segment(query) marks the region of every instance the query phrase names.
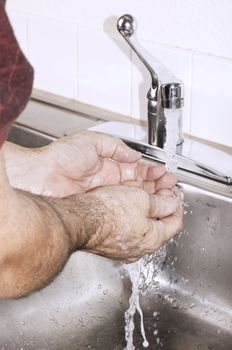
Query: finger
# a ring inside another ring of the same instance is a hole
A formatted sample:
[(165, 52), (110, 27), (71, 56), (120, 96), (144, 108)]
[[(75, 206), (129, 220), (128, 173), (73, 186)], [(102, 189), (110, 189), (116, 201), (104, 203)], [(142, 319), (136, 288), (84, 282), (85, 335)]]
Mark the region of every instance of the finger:
[(154, 181), (139, 181), (133, 180), (135, 181), (127, 181), (122, 184), (127, 186), (134, 187), (135, 187), (143, 189), (145, 191), (150, 194), (154, 194), (155, 192), (155, 188), (156, 186)]
[(120, 162), (124, 162), (131, 163), (136, 162), (141, 158), (141, 154), (127, 146), (123, 141), (118, 138), (103, 134), (91, 132), (87, 132), (86, 135), (90, 138), (90, 142), (94, 141), (94, 144), (97, 150), (98, 154), (99, 155), (103, 157), (110, 158), (116, 161)]
[(161, 178), (167, 173), (165, 166), (161, 165), (156, 165), (156, 166), (149, 164), (141, 162), (139, 162), (136, 167), (136, 179), (139, 179), (149, 181), (155, 181)]
[(122, 184), (127, 186), (140, 188), (150, 194), (156, 194), (165, 197), (171, 197), (176, 198), (177, 196), (175, 192), (171, 189), (161, 189), (157, 191), (157, 185), (156, 181), (144, 181), (130, 180), (122, 183)]
[(151, 220), (150, 227), (151, 227), (147, 235), (145, 236), (142, 247), (144, 252), (147, 253), (151, 253), (155, 251), (160, 248), (160, 246), (177, 234), (181, 232), (183, 229), (183, 222), (182, 215), (173, 215), (161, 220)]
[(174, 214), (168, 217), (164, 217), (161, 221), (164, 228), (166, 232), (166, 238), (169, 239), (175, 234), (181, 232), (183, 229), (184, 224), (183, 221), (183, 203), (181, 198), (179, 195), (180, 193), (180, 191), (178, 191), (179, 193), (175, 193), (176, 197), (176, 199), (178, 202), (178, 208)]
[(160, 164), (155, 166), (151, 165), (148, 167), (146, 177), (145, 179), (148, 180), (157, 180), (163, 176), (163, 175), (167, 173), (167, 170), (165, 166)]
[(166, 168), (162, 165), (155, 166), (151, 165), (140, 162), (138, 163), (129, 164), (127, 163), (122, 163), (118, 164), (120, 171), (121, 182), (130, 181), (128, 180), (149, 181), (156, 181), (160, 179), (167, 173)]
[(150, 195), (150, 209), (149, 214), (151, 218), (161, 219), (171, 215), (177, 211), (179, 207), (179, 201), (176, 199), (178, 198), (160, 196), (158, 195)]
[(162, 189), (172, 189), (176, 184), (178, 179), (176, 174), (171, 173), (167, 173), (159, 179), (157, 180), (156, 187), (156, 191), (158, 191)]
[(177, 212), (170, 216), (162, 219), (160, 222), (160, 225), (162, 222), (164, 233), (165, 239), (168, 240), (174, 236), (174, 235), (183, 231), (184, 226), (183, 219), (183, 215), (182, 208), (180, 208)]
[(177, 198), (175, 197), (177, 196), (176, 193), (171, 189), (162, 189), (156, 192), (156, 194), (160, 196), (167, 197)]
[(180, 189), (176, 186), (174, 186), (173, 190), (172, 188), (173, 193), (177, 196), (177, 199), (178, 197), (183, 204), (184, 194), (181, 190), (182, 189)]

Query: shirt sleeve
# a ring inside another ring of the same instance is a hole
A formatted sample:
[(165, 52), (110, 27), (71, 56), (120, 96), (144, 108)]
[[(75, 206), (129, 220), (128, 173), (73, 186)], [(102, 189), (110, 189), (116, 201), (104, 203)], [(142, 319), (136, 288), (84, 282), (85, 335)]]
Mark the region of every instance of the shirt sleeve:
[(12, 124), (25, 107), (30, 97), (33, 83), (33, 69), (27, 60), (20, 48), (16, 39), (5, 10), (5, 0), (0, 0), (0, 148), (6, 139), (10, 130)]

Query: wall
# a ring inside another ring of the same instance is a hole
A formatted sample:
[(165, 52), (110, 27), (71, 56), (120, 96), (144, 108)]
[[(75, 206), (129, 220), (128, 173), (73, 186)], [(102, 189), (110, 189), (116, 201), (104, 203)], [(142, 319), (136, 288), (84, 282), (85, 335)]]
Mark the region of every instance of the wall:
[(232, 92), (231, 86), (232, 76), (232, 23), (231, 19), (232, 7), (232, 0), (100, 0), (91, 2), (86, 0), (8, 0), (8, 12), (20, 43), (35, 68), (35, 87), (43, 90), (137, 118), (146, 119), (146, 95), (149, 85), (149, 76), (115, 30), (116, 18), (125, 13), (130, 13), (137, 18), (138, 28), (138, 38), (147, 50), (159, 59), (184, 81), (185, 91), (184, 131), (193, 135), (232, 147), (232, 112), (231, 108)]

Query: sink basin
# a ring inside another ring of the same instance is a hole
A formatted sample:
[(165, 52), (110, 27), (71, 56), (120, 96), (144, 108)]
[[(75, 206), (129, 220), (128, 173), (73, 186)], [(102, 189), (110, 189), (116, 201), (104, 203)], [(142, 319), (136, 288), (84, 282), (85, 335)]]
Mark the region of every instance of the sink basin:
[[(156, 278), (157, 286), (150, 289), (146, 295), (141, 295), (140, 301), (144, 314), (145, 331), (150, 344), (149, 349), (181, 350), (213, 349), (218, 350), (232, 350), (232, 222), (231, 218), (232, 208), (232, 194), (226, 185), (194, 177), (190, 174), (181, 177), (179, 185), (183, 192), (186, 205), (185, 224), (185, 232), (168, 244), (166, 257)], [(124, 315), (131, 293), (131, 283), (121, 263), (91, 254), (76, 251), (70, 258), (61, 274), (47, 287), (24, 298), (17, 300), (0, 300), (0, 349), (9, 350), (18, 349), (43, 350), (80, 350), (85, 349), (108, 350), (121, 350), (125, 348)], [(10, 137), (12, 141), (28, 146), (43, 145), (52, 141), (52, 137), (17, 127), (12, 132)], [(142, 349), (143, 340), (140, 333), (140, 320), (137, 314), (135, 320), (134, 343), (136, 349)], [(158, 335), (154, 335), (154, 329), (158, 329)]]

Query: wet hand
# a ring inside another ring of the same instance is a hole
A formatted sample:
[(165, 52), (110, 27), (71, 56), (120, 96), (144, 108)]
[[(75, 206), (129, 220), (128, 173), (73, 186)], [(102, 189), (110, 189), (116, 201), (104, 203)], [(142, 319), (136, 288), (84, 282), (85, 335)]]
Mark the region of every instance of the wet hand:
[(13, 157), (11, 161), (6, 158), (6, 168), (9, 179), (12, 186), (18, 188), (38, 194), (56, 197), (65, 197), (73, 194), (82, 193), (101, 186), (121, 184), (142, 188), (150, 193), (154, 193), (163, 188), (172, 188), (175, 184), (177, 180), (176, 176), (167, 172), (164, 166), (152, 166), (147, 163), (142, 163), (140, 154), (127, 146), (120, 139), (101, 134), (90, 132), (80, 132), (60, 139), (47, 146), (33, 150), (17, 147), (17, 157)]
[(149, 194), (143, 190), (124, 186), (111, 186), (92, 191), (88, 194), (91, 198), (89, 207), (91, 212), (92, 205), (96, 207), (96, 202), (101, 211), (101, 223), (85, 244), (83, 249), (91, 252), (105, 256), (130, 262), (135, 261), (144, 255), (156, 251), (161, 245), (183, 229), (183, 217), (182, 202), (178, 193), (167, 189), (159, 191), (156, 195)]

